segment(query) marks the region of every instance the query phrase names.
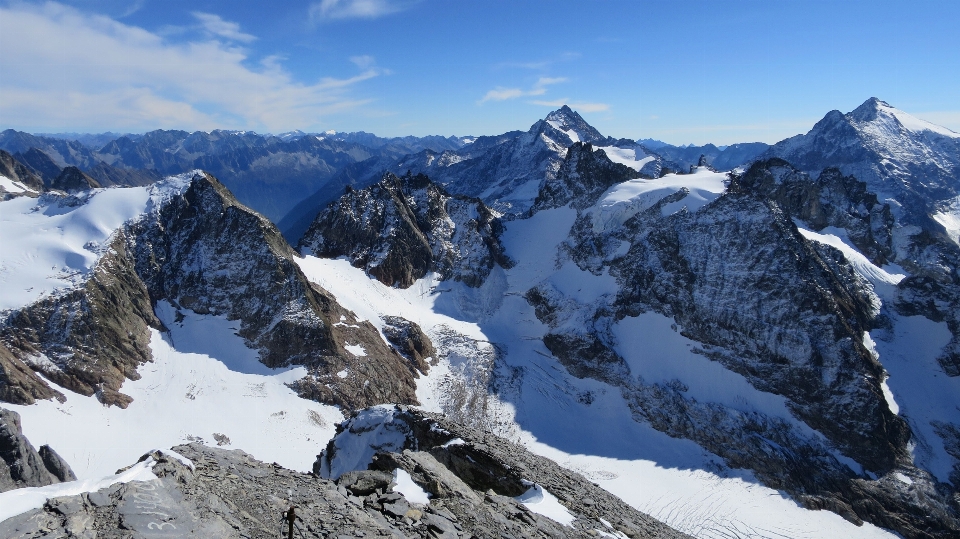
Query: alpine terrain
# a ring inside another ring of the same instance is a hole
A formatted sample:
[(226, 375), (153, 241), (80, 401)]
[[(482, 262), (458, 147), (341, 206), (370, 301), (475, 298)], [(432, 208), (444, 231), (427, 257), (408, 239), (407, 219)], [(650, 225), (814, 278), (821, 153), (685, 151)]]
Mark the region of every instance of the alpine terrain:
[(566, 105), (523, 130), (497, 136), (382, 139), (366, 133), (282, 134), (156, 132), (114, 138), (96, 150), (76, 141), (5, 131), (0, 138), (0, 401), (0, 535), (7, 537), (276, 537), (292, 505), (303, 536), (486, 537), (958, 537), (960, 521), (960, 135), (871, 98), (851, 113), (830, 112), (808, 132), (774, 144), (689, 147), (605, 137)]

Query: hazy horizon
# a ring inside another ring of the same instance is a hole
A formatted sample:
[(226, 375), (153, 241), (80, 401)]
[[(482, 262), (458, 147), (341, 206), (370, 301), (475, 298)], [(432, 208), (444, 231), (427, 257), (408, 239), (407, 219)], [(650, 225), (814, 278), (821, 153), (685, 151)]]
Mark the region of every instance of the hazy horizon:
[(605, 135), (631, 139), (654, 138), (674, 145), (760, 141), (770, 143), (807, 131), (830, 110), (848, 112), (873, 96), (922, 119), (959, 131), (960, 48), (948, 45), (955, 40), (954, 21), (960, 20), (960, 3), (936, 1), (733, 0), (660, 2), (611, 0), (603, 2), (387, 0), (297, 0), (278, 5), (217, 0), (171, 1), (69, 0), (61, 3), (0, 0), (0, 127), (35, 133), (140, 133), (157, 129), (209, 130), (250, 130), (258, 133), (364, 131), (380, 136), (491, 135), (526, 128), (552, 110), (568, 104)]

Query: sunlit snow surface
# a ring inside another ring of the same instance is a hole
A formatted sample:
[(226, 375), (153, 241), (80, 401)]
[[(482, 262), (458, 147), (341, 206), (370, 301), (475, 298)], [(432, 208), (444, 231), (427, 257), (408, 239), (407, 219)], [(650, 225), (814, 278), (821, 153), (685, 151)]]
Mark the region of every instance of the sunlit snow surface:
[(22, 307), (58, 291), (75, 286), (83, 281), (103, 253), (112, 235), (126, 222), (145, 213), (162, 200), (186, 189), (194, 172), (170, 178), (147, 187), (99, 189), (83, 192), (73, 196), (60, 196), (45, 194), (37, 198), (22, 197), (0, 202), (0, 234), (3, 244), (0, 248), (0, 311)]
[(649, 208), (664, 198), (683, 189), (688, 193), (681, 200), (664, 205), (661, 211), (663, 215), (670, 215), (684, 208), (693, 213), (706, 204), (716, 199), (725, 190), (726, 173), (714, 172), (704, 167), (698, 169), (692, 174), (681, 175), (669, 174), (657, 179), (636, 179), (621, 183), (609, 189), (592, 210), (593, 231), (598, 232), (615, 229), (635, 215)]
[(4, 176), (0, 175), (0, 188), (2, 188), (8, 193), (13, 193), (36, 192), (22, 184)]
[[(3, 405), (21, 414), (24, 433), (35, 447), (48, 443), (67, 461), (81, 480), (98, 479), (134, 462), (145, 452), (201, 439), (209, 445), (223, 444), (226, 449), (239, 448), (265, 462), (276, 462), (294, 470), (309, 471), (317, 453), (333, 434), (335, 424), (343, 419), (338, 409), (301, 399), (284, 384), (302, 377), (306, 370), (299, 368), (268, 375), (249, 373), (251, 364), (229, 354), (242, 346), (242, 340), (233, 333), (232, 322), (192, 314), (183, 321), (184, 328), (172, 327), (173, 341), (187, 350), (205, 349), (206, 353), (183, 353), (171, 347), (170, 338), (152, 330), (151, 343), (154, 361), (140, 367), (141, 380), (125, 382), (121, 390), (135, 399), (126, 410), (101, 405), (94, 397), (86, 397), (61, 389), (68, 398), (66, 402), (42, 401), (30, 406)], [(189, 327), (194, 323), (204, 330)]]
[(648, 163), (655, 160), (655, 156), (641, 155), (637, 155), (638, 148), (622, 148), (612, 146), (608, 147), (596, 147), (595, 151), (603, 150), (607, 157), (612, 161), (629, 167), (638, 172)]
[(928, 131), (952, 138), (960, 138), (960, 134), (949, 129), (918, 118), (896, 108), (881, 102), (879, 106), (880, 111), (891, 115), (896, 118), (901, 125), (908, 130), (917, 133)]
[(945, 206), (941, 211), (933, 213), (931, 217), (945, 229), (948, 235), (955, 243), (960, 244), (960, 197), (956, 197)]
[(572, 527), (575, 517), (571, 514), (567, 508), (563, 506), (555, 496), (539, 485), (533, 484), (526, 492), (515, 498), (519, 502), (532, 512), (545, 516), (563, 525)]
[(398, 467), (393, 473), (395, 486), (393, 490), (402, 494), (409, 502), (417, 504), (429, 504), (430, 495), (414, 482), (408, 472)]

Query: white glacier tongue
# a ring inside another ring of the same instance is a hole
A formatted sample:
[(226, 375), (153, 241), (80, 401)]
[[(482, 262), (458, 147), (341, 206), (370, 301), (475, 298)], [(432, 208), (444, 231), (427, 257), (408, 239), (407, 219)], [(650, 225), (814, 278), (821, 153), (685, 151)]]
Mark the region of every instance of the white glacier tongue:
[(20, 308), (59, 291), (77, 286), (89, 276), (114, 233), (127, 222), (144, 214), (172, 195), (182, 192), (189, 184), (195, 172), (189, 172), (146, 187), (97, 189), (72, 195), (45, 194), (36, 199), (23, 197), (0, 202), (0, 283), (3, 293), (0, 297), (0, 311)]

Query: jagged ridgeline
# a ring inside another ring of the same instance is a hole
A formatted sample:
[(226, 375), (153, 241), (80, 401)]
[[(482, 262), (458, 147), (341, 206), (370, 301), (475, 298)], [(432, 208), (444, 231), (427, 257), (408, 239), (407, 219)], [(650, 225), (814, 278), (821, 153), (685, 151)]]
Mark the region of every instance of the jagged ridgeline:
[[(386, 402), (416, 403), (414, 379), (427, 364), (405, 358), (382, 339), (376, 327), (357, 320), (326, 291), (308, 281), (292, 258), (297, 256), (270, 221), (240, 204), (220, 182), (207, 173), (198, 173), (170, 179), (144, 190), (145, 210), (112, 233), (90, 270), (75, 276), (74, 284), (6, 313), (0, 333), (0, 399), (25, 405), (36, 399), (65, 398), (35, 373), (81, 395), (96, 395), (104, 403), (124, 407), (132, 400), (121, 392), (124, 379), (138, 379), (137, 367), (151, 360), (151, 330), (165, 329), (153, 310), (159, 302), (167, 302), (179, 313), (186, 310), (239, 321), (238, 333), (249, 347), (259, 351), (260, 361), (270, 368), (304, 365), (309, 374), (291, 385), (304, 397), (351, 408)], [(48, 211), (70, 212), (94, 202), (107, 191), (89, 191), (75, 195), (44, 194), (39, 203)], [(361, 360), (343, 348), (346, 341), (362, 345), (368, 355)]]
[(399, 176), (387, 172), (379, 183), (362, 190), (348, 189), (343, 196), (318, 215), (299, 243), (301, 252), (327, 258), (348, 257), (352, 265), (362, 269), (386, 285), (407, 288), (430, 272), (439, 273), (443, 278), (461, 281), (472, 287), (480, 286), (495, 265), (510, 267), (510, 260), (504, 253), (500, 240), (503, 228), (497, 214), (477, 198), (450, 194), (423, 174)]

